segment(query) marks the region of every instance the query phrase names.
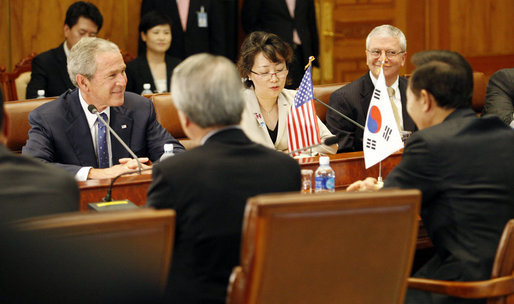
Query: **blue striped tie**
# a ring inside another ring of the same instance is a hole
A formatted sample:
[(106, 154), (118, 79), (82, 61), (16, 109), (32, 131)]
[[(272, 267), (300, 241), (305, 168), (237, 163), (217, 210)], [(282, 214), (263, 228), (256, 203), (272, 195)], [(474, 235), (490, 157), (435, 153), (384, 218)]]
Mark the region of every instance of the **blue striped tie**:
[[(109, 166), (109, 157), (107, 139), (107, 130), (106, 126), (102, 123), (100, 119), (97, 119), (98, 127), (98, 158), (99, 168), (108, 168)], [(101, 117), (108, 123), (107, 119), (108, 119), (106, 114), (104, 113), (100, 113)]]

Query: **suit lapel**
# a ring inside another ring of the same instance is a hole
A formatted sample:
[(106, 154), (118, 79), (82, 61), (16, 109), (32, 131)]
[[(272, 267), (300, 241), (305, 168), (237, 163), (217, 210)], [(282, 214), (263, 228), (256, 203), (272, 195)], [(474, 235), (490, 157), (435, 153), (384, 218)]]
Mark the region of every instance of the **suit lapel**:
[(89, 126), (84, 112), (81, 106), (78, 94), (78, 89), (74, 89), (71, 93), (67, 93), (64, 97), (65, 101), (64, 111), (68, 122), (68, 127), (66, 130), (67, 137), (76, 156), (79, 163), (83, 166), (89, 166), (98, 167), (96, 156)]
[(363, 101), (361, 104), (364, 115), (366, 116), (368, 111), (369, 106), (374, 89), (374, 86), (368, 71), (363, 80), (363, 82), (362, 89), (360, 93)]
[[(131, 138), (133, 123), (133, 119), (126, 115), (124, 106), (118, 107), (110, 107), (110, 126), (130, 148), (131, 145)], [(118, 164), (118, 159), (126, 157), (131, 157), (130, 155), (121, 144), (114, 136), (111, 136), (111, 145), (112, 159), (113, 165)]]
[(281, 141), (286, 140), (285, 141), (287, 145), (287, 141), (288, 135), (286, 131), (287, 129), (287, 118), (289, 110), (290, 107), (293, 101), (292, 100), (288, 100), (285, 94), (281, 93), (278, 98), (277, 104), (278, 108), (278, 114), (279, 118), (278, 123), (278, 129), (276, 143), (280, 143)]
[(399, 77), (399, 88), (401, 96), (402, 112), (402, 117), (404, 126), (404, 130), (415, 130), (416, 127), (415, 124), (408, 113), (407, 114), (406, 105), (407, 99), (406, 97), (407, 79), (403, 78), (404, 77)]
[[(274, 145), (270, 137), (261, 112), (260, 110), (259, 103), (256, 96), (254, 91), (252, 89), (252, 94), (248, 94), (248, 98), (252, 100), (246, 103), (247, 110), (248, 110), (255, 122), (258, 126), (260, 137), (266, 141), (270, 147), (274, 146)], [(280, 117), (279, 119), (279, 125), (280, 123)], [(277, 138), (278, 141), (278, 135)]]

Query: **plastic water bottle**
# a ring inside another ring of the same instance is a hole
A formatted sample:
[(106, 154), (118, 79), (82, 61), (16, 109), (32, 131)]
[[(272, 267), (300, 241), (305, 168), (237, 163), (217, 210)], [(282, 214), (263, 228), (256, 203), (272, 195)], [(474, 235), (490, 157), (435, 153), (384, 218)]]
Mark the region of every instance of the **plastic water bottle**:
[(170, 157), (174, 156), (173, 148), (174, 148), (173, 144), (164, 144), (164, 151), (161, 157), (160, 156), (160, 161), (162, 161), (167, 158)]
[(37, 97), (35, 97), (39, 99), (41, 98), (45, 98), (45, 90), (39, 89), (41, 90), (37, 90)]
[(328, 156), (321, 156), (319, 159), (320, 166), (318, 168), (315, 172), (315, 192), (335, 192), (335, 173), (333, 169), (329, 166), (330, 160)]
[(153, 93), (150, 88), (151, 88), (151, 84), (150, 83), (146, 83), (144, 84), (143, 85), (143, 90), (141, 94), (142, 95), (153, 94)]

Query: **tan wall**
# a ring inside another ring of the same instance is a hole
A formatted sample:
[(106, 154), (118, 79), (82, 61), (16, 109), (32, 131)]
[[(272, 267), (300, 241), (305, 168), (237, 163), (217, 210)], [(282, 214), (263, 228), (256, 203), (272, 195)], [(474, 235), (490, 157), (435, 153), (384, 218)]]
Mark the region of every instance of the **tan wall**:
[[(469, 59), (475, 69), (490, 74), (500, 68), (514, 67), (514, 43), (512, 43), (512, 16), (514, 16), (514, 1), (510, 0), (315, 0), (317, 9), (321, 48), (321, 83), (355, 80), (367, 70), (364, 59), (365, 37), (374, 26), (386, 23), (390, 23), (399, 27), (406, 33), (409, 55), (424, 49), (450, 49), (460, 52)], [(38, 53), (57, 46), (63, 39), (63, 26), (66, 9), (76, 0), (0, 0), (0, 66), (5, 66), (10, 72), (15, 63), (33, 51)], [(141, 0), (118, 0), (114, 1), (90, 0), (98, 6), (104, 17), (104, 24), (99, 36), (114, 41), (123, 49), (135, 55), (137, 51), (137, 29), (139, 22), (139, 13)], [(412, 70), (409, 56), (407, 65), (403, 72), (407, 73)]]
[[(76, 0), (0, 0), (0, 65), (5, 66), (9, 72), (19, 60), (32, 52), (40, 53), (51, 48), (55, 47), (63, 41), (63, 29), (66, 10)], [(121, 48), (137, 55), (137, 47), (139, 16), (141, 0), (119, 0), (113, 1), (89, 0), (99, 8), (104, 18), (104, 24), (98, 36), (108, 39), (116, 43)]]

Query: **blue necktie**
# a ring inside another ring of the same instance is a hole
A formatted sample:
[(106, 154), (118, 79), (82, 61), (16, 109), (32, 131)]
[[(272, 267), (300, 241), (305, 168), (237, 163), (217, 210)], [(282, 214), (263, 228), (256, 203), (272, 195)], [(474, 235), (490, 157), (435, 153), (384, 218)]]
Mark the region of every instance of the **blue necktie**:
[[(100, 119), (97, 119), (98, 127), (98, 158), (99, 168), (108, 168), (109, 166), (109, 157), (107, 139), (107, 130), (106, 126), (102, 123)], [(101, 117), (108, 123), (107, 119), (108, 119), (106, 114), (104, 113), (100, 113)]]

